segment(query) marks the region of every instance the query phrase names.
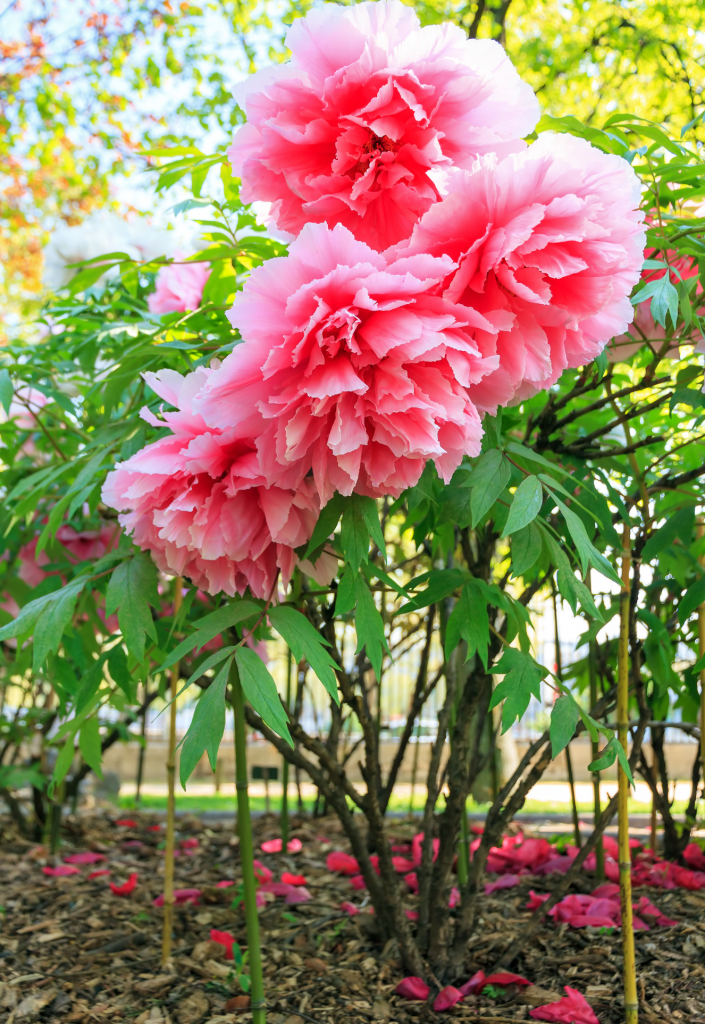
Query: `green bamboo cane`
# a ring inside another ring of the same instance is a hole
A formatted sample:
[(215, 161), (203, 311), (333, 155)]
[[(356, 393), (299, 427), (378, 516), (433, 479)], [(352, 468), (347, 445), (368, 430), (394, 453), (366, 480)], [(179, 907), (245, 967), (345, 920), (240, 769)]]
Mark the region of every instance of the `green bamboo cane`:
[[(281, 807), (280, 822), (282, 845), (282, 852), (286, 854), (288, 846), (289, 823), (288, 800), (289, 763), (286, 757), (282, 758), (282, 800)], [(286, 708), (288, 713), (290, 711), (291, 699), (291, 681), (292, 653), (290, 648), (287, 648), (286, 700)]]
[(244, 698), (236, 663), (233, 658), (230, 674), (230, 679), (234, 717), (234, 730), (239, 843), (242, 872), (251, 990), (251, 1007), (253, 1024), (266, 1024), (266, 1016), (256, 895), (256, 888), (253, 859), (253, 844), (248, 792), (248, 777), (245, 724)]

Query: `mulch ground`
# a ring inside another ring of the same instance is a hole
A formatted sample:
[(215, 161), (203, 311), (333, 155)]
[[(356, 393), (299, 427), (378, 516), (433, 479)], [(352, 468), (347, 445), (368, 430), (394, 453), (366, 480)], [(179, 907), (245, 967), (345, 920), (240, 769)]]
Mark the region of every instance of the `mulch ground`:
[[(177, 906), (173, 957), (161, 966), (162, 911), (152, 903), (162, 890), (163, 836), (154, 817), (130, 814), (136, 826), (117, 826), (117, 814), (68, 819), (60, 857), (89, 850), (106, 855), (107, 862), (81, 867), (79, 875), (47, 878), (41, 868), (54, 862), (43, 849), (18, 838), (6, 823), (0, 850), (0, 1022), (164, 1022), (179, 1024), (245, 1024), (252, 1019), (231, 964), (223, 959), (224, 948), (209, 941), (211, 929), (227, 930), (246, 947), (243, 906), (231, 907), (237, 887), (217, 888), (217, 882), (239, 879), (238, 843), (229, 824), (205, 826), (195, 818), (178, 819), (178, 840), (199, 840), (182, 851), (176, 862), (176, 887), (201, 889), (200, 904)], [(528, 1021), (531, 1007), (559, 999), (566, 984), (585, 994), (602, 1024), (622, 1024), (620, 934), (591, 933), (548, 922), (511, 969), (536, 983), (522, 992), (513, 986), (488, 996), (471, 996), (442, 1015), (393, 994), (403, 974), (394, 940), (382, 947), (376, 939), (374, 916), (363, 912), (351, 918), (339, 908), (344, 900), (362, 904), (366, 893), (352, 890), (349, 879), (328, 872), (325, 855), (333, 849), (348, 849), (336, 819), (293, 820), (291, 836), (302, 840), (301, 853), (256, 856), (279, 878), (282, 870), (305, 876), (311, 900), (289, 906), (277, 897), (260, 911), (269, 1024), (366, 1024), (370, 1022)], [(681, 922), (676, 926), (636, 933), (641, 1021), (705, 1023), (705, 892), (636, 890), (635, 899), (644, 893), (668, 916)], [(482, 899), (478, 936), (469, 952), (466, 977), (483, 967), (486, 972), (529, 917), (525, 907), (530, 888), (548, 891), (545, 879), (526, 878), (516, 887)], [(277, 819), (262, 817), (254, 823), (257, 845), (278, 835)], [(137, 887), (127, 896), (116, 896), (108, 884), (124, 882), (137, 873)], [(415, 825), (399, 822), (395, 839), (408, 843)], [(103, 869), (111, 872), (88, 880), (90, 871)], [(586, 876), (583, 891), (589, 892), (596, 883)], [(408, 895), (408, 907), (413, 910), (415, 897)]]

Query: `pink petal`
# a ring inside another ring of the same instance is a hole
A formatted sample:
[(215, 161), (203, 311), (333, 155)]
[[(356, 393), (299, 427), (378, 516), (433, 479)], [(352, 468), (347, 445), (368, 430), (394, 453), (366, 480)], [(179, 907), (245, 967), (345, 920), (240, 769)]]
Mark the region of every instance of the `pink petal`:
[(402, 980), (396, 987), (394, 992), (398, 995), (411, 1000), (417, 1000), (422, 1001), (427, 999), (430, 992), (430, 987), (419, 977), (411, 976)]
[(452, 986), (446, 986), (437, 996), (433, 1004), (434, 1011), (441, 1012), (451, 1008), (463, 999), (463, 994), (456, 988)]

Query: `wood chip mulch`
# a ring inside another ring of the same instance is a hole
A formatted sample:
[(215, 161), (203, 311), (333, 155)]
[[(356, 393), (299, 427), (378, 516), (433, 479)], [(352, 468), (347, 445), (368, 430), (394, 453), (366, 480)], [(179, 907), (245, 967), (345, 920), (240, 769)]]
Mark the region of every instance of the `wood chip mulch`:
[[(59, 858), (49, 858), (45, 849), (20, 839), (5, 819), (0, 824), (0, 1024), (133, 1022), (137, 1024), (245, 1024), (253, 1019), (223, 947), (210, 942), (210, 929), (226, 930), (247, 946), (242, 904), (232, 908), (239, 872), (238, 845), (230, 824), (204, 825), (193, 817), (178, 819), (178, 840), (197, 839), (199, 844), (182, 850), (176, 862), (176, 887), (201, 889), (200, 905), (185, 904), (176, 908), (173, 956), (161, 966), (162, 911), (152, 903), (162, 890), (163, 835), (157, 818), (129, 812), (135, 826), (117, 826), (117, 813), (67, 819)], [(346, 1024), (473, 1021), (483, 1024), (530, 1020), (531, 1008), (561, 998), (565, 984), (585, 995), (602, 1024), (622, 1024), (620, 934), (593, 934), (548, 922), (511, 969), (536, 983), (522, 992), (512, 985), (494, 997), (472, 996), (446, 1013), (435, 1014), (422, 1003), (400, 999), (393, 990), (403, 975), (395, 940), (383, 946), (376, 939), (374, 916), (363, 912), (351, 918), (339, 908), (345, 899), (361, 905), (366, 893), (352, 890), (349, 879), (329, 873), (324, 862), (331, 849), (348, 849), (336, 819), (293, 819), (291, 836), (302, 840), (301, 853), (257, 855), (279, 880), (282, 870), (305, 876), (312, 900), (290, 906), (276, 898), (260, 911), (269, 1024)], [(641, 1021), (705, 1023), (705, 892), (641, 890), (678, 926), (636, 933)], [(529, 889), (549, 891), (544, 879), (526, 878), (517, 888), (497, 892), (481, 901), (478, 936), (469, 950), (466, 976), (481, 968), (488, 970), (529, 917), (525, 909)], [(48, 878), (41, 869), (84, 850), (105, 855), (107, 861), (80, 867), (80, 874)], [(278, 820), (262, 816), (254, 822), (257, 845), (278, 835)], [(137, 887), (128, 896), (114, 896), (108, 883), (121, 883), (137, 873)], [(395, 840), (408, 843), (415, 825), (399, 821)], [(589, 892), (595, 883), (586, 876), (583, 891)], [(234, 880), (233, 888), (216, 887), (223, 880)], [(111, 871), (88, 880), (90, 871)]]

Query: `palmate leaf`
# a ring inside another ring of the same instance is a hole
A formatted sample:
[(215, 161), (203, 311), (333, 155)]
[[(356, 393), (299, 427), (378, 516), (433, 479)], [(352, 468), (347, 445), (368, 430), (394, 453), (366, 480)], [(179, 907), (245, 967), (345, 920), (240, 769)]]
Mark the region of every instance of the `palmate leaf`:
[(489, 510), (506, 487), (511, 475), (510, 465), (498, 449), (491, 449), (483, 454), (470, 476), (469, 484), (472, 488), (470, 503), (472, 519), (473, 530)]
[(566, 747), (573, 737), (580, 715), (578, 705), (570, 695), (563, 694), (556, 701), (552, 709), (550, 723), (550, 737), (552, 745), (552, 756), (554, 760), (562, 750)]
[(530, 524), (512, 535), (511, 556), (512, 575), (516, 577), (521, 575), (533, 566), (541, 555), (543, 544), (541, 532), (535, 523), (531, 522)]
[(30, 635), (43, 612), (58, 602), (64, 602), (74, 596), (77, 597), (89, 579), (88, 575), (76, 578), (64, 587), (34, 599), (23, 606), (16, 617), (0, 629), (0, 641)]
[(103, 777), (101, 768), (102, 752), (98, 717), (94, 716), (85, 721), (81, 728), (79, 736), (79, 749), (84, 760), (99, 778)]
[(312, 669), (336, 703), (340, 703), (337, 687), (336, 664), (326, 648), (330, 646), (302, 613), (288, 606), (281, 605), (268, 610), (268, 616), (271, 624), (283, 638), (291, 649), (295, 659), (299, 661), (305, 657)]
[(266, 724), (293, 747), (288, 725), (288, 718), (279, 696), (275, 682), (264, 663), (256, 652), (246, 647), (239, 647), (235, 654), (241, 684), (245, 698)]
[(527, 526), (535, 519), (539, 512), (543, 501), (543, 492), (541, 483), (538, 477), (531, 474), (522, 481), (516, 490), (502, 534), (502, 538), (515, 533)]
[(467, 655), (469, 659), (477, 651), (486, 670), (489, 640), (489, 621), (486, 596), (476, 581), (470, 580), (464, 585), (459, 599), (456, 603), (446, 625), (445, 650), (447, 660), (462, 639), (467, 643)]
[(156, 643), (157, 637), (150, 606), (157, 607), (159, 603), (156, 567), (149, 556), (142, 552), (138, 552), (118, 566), (112, 574), (106, 595), (106, 615), (110, 615), (117, 611), (119, 626), (129, 651), (140, 661), (144, 659), (145, 639), (148, 634)]
[[(419, 592), (406, 603), (394, 612), (395, 616), (427, 607), (444, 599), (452, 594), (463, 585), (467, 578), (467, 574), (457, 569), (435, 569), (420, 578), (428, 581), (427, 587)], [(408, 585), (413, 586), (419, 582), (418, 577)]]
[(491, 673), (505, 674), (505, 677), (494, 690), (490, 704), (490, 710), (503, 701), (502, 718), (502, 733), (506, 732), (514, 723), (517, 718), (521, 719), (528, 708), (532, 696), (541, 701), (540, 683), (546, 670), (537, 664), (530, 655), (511, 647), (505, 649), (499, 662), (490, 669)]
[(225, 696), (229, 673), (233, 658), (232, 655), (224, 664), (209, 686), (198, 700), (191, 723), (182, 743), (179, 767), (180, 781), (183, 789), (205, 751), (207, 753), (212, 770), (215, 771), (219, 746), (225, 729)]
[(355, 623), (358, 642), (356, 652), (360, 654), (364, 648), (375, 672), (377, 679), (381, 680), (381, 670), (384, 653), (390, 654), (385, 635), (383, 619), (375, 604), (373, 596), (363, 578), (358, 575), (356, 581), (356, 614)]
[(654, 532), (644, 546), (642, 553), (642, 561), (648, 561), (657, 556), (662, 551), (673, 543), (676, 539), (680, 539), (686, 548), (690, 545), (693, 529), (695, 513), (695, 506), (691, 505), (677, 511), (666, 519), (664, 525)]
[[(261, 609), (251, 601), (236, 599), (201, 618), (194, 623), (195, 631), (178, 644), (176, 648), (172, 651), (157, 671), (163, 671), (173, 666), (192, 650), (201, 648), (215, 637), (230, 628), (260, 613)], [(200, 675), (206, 669), (202, 667), (199, 671)]]

